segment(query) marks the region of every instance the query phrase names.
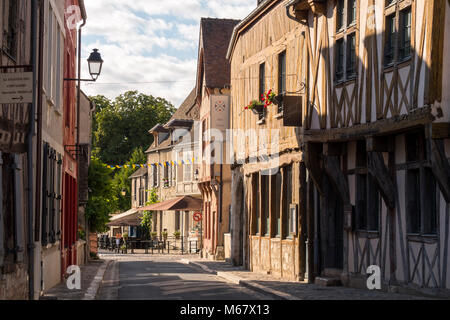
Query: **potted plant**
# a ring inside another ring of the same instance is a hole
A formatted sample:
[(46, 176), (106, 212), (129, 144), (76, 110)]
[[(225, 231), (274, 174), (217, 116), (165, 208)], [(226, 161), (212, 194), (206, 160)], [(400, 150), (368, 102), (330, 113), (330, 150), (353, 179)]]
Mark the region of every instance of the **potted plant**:
[(126, 232), (124, 232), (122, 236), (124, 240), (124, 242), (128, 242), (127, 241), (129, 237), (129, 234)]
[(164, 240), (167, 240), (168, 234), (166, 231), (162, 232), (161, 234)]
[(250, 110), (254, 113), (256, 114), (260, 114), (260, 113), (264, 112), (265, 106), (266, 105), (262, 102), (257, 100), (252, 100), (249, 105), (245, 107), (245, 110)]
[(157, 232), (151, 232), (150, 234), (151, 240), (155, 240), (157, 237)]
[(181, 235), (181, 232), (179, 231), (175, 231), (173, 234), (173, 235), (177, 240), (180, 239)]
[(267, 93), (263, 94), (262, 99), (266, 108), (271, 105), (273, 104), (278, 105), (282, 102), (283, 96), (282, 94), (277, 95), (270, 89)]
[(169, 179), (167, 178), (163, 178), (163, 184), (164, 188), (169, 188)]
[(127, 253), (127, 249), (126, 245), (122, 245), (120, 248), (122, 252), (122, 254), (126, 254)]

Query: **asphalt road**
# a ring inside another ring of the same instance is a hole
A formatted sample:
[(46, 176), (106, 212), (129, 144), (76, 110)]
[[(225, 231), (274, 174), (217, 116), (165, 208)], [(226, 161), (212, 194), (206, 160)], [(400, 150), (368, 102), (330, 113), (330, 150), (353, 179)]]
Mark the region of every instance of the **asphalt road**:
[(99, 291), (98, 299), (101, 300), (271, 300), (271, 297), (253, 291), (235, 284), (229, 283), (215, 275), (209, 274), (197, 267), (184, 264), (178, 261), (162, 258), (156, 258), (149, 261), (126, 261), (120, 260), (112, 262), (106, 272), (104, 279)]

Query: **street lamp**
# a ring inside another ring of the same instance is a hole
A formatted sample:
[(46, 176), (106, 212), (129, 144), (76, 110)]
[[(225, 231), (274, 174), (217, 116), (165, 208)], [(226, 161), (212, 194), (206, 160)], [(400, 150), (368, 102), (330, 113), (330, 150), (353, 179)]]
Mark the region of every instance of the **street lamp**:
[(89, 71), (90, 74), (92, 79), (67, 78), (64, 79), (64, 81), (76, 81), (91, 82), (95, 82), (101, 74), (103, 62), (104, 62), (98, 49), (93, 49), (88, 59), (87, 58), (88, 63)]
[(100, 74), (101, 73), (103, 61), (100, 54), (97, 49), (93, 49), (93, 51), (90, 55), (88, 59), (87, 59), (89, 67), (89, 72), (93, 80), (96, 81)]

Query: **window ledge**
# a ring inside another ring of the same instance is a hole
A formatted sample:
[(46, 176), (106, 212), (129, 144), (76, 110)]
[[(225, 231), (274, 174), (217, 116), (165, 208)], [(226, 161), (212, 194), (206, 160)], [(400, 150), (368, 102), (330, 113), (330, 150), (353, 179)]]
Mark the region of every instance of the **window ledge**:
[(373, 239), (380, 238), (380, 234), (379, 231), (373, 231), (361, 230), (357, 230), (356, 234), (357, 232), (358, 237), (363, 238)]
[(433, 244), (439, 241), (439, 237), (437, 235), (419, 234), (408, 234), (407, 236), (407, 240), (413, 242), (424, 243)]

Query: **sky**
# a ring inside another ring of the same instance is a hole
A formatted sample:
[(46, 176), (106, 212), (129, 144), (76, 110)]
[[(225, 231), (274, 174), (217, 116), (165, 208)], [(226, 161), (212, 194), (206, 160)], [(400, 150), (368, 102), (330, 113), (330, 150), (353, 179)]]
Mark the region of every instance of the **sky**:
[(101, 94), (111, 99), (129, 90), (137, 90), (142, 93), (164, 98), (178, 108), (194, 87), (196, 76), (200, 17), (242, 19), (256, 8), (257, 0), (94, 0), (85, 0), (87, 15), (87, 24), (82, 30), (82, 58), (83, 78), (89, 77), (86, 59), (93, 48), (98, 48), (104, 61), (102, 73), (96, 83), (83, 83), (82, 88), (87, 95)]

